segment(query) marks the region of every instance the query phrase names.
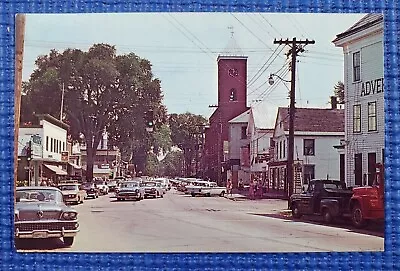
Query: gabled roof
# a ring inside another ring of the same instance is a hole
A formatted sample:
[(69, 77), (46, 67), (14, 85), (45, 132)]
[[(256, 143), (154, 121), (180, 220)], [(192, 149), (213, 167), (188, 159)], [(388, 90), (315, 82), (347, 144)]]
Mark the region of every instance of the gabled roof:
[(228, 121), (228, 123), (248, 123), (250, 116), (250, 110), (251, 109), (247, 110), (241, 114)]
[(383, 14), (377, 13), (376, 14), (372, 13), (373, 14), (368, 14), (361, 19), (352, 26), (347, 30), (342, 33), (338, 34), (334, 40), (331, 42), (335, 43), (339, 40), (354, 34), (361, 31), (369, 28), (370, 27), (380, 23), (383, 21)]
[(276, 107), (266, 106), (262, 104), (257, 104), (251, 108), (252, 110), (253, 118), (254, 120), (254, 124), (256, 128), (265, 128), (270, 129), (268, 128), (274, 127), (274, 125), (276, 114)]
[[(344, 109), (337, 109), (305, 108), (295, 108), (294, 131), (313, 132), (344, 132), (345, 126)], [(278, 110), (278, 115), (280, 115), (282, 119), (283, 127), (284, 131), (289, 131), (289, 108), (279, 107)]]

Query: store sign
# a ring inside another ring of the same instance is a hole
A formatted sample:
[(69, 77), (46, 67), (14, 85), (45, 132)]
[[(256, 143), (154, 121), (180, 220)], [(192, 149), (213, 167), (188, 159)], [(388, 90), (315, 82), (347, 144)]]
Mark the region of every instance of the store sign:
[(67, 152), (61, 152), (61, 161), (66, 162), (70, 161), (69, 160), (69, 153)]
[(361, 82), (361, 97), (376, 94), (385, 92), (384, 91), (384, 79), (382, 78), (378, 78), (380, 79), (377, 79), (365, 82)]
[(24, 134), (20, 134), (18, 138), (18, 156), (26, 156), (27, 154), (27, 149), (29, 145), (31, 143), (32, 155), (33, 158), (38, 157), (42, 157), (42, 139), (40, 135), (38, 134), (33, 134), (28, 133)]

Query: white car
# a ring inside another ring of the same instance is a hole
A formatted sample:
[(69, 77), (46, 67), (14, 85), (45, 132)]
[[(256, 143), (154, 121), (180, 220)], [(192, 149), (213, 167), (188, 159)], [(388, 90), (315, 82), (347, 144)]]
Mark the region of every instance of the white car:
[(109, 193), (109, 187), (108, 187), (106, 182), (104, 181), (95, 181), (95, 183), (97, 186), (99, 190), (99, 193), (103, 195), (105, 195)]
[(198, 190), (193, 192), (192, 195), (193, 196), (197, 195), (210, 196), (218, 196), (216, 195), (223, 197), (226, 193), (226, 187), (219, 187), (216, 182), (207, 182), (207, 183), (203, 185), (204, 186), (198, 188)]

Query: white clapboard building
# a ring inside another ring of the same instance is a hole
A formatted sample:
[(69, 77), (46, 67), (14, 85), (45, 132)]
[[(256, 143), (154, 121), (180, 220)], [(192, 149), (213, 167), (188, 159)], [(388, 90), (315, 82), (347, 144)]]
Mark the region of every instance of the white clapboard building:
[(374, 165), (378, 162), (384, 162), (384, 81), (383, 32), (383, 14), (368, 14), (344, 32), (337, 35), (333, 42), (335, 46), (343, 48), (344, 58), (345, 111), (345, 140), (343, 144), (345, 151), (345, 169), (346, 181), (349, 186), (358, 186), (371, 185), (373, 182), (375, 169)]

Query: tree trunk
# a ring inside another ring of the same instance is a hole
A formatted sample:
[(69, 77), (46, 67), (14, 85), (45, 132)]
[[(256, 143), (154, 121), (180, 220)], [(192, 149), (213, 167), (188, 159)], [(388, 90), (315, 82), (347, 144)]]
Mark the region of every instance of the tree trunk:
[(94, 159), (93, 152), (93, 148), (87, 144), (87, 148), (86, 167), (86, 181), (88, 182), (92, 182), (93, 180), (93, 167)]

